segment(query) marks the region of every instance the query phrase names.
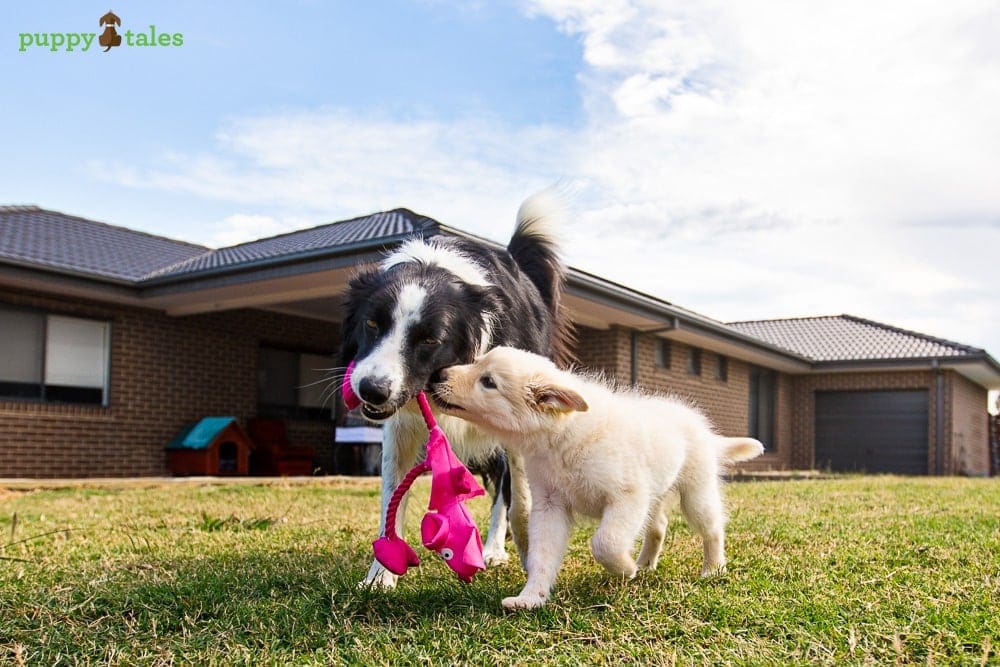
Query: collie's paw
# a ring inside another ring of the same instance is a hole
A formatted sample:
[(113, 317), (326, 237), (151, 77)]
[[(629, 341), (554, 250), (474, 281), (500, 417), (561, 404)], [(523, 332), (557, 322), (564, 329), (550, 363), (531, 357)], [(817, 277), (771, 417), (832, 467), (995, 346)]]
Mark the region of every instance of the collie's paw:
[(484, 561), (487, 567), (501, 566), (509, 562), (509, 557), (505, 549), (493, 549), (485, 548), (483, 554)]
[(540, 608), (546, 603), (546, 597), (539, 595), (522, 594), (515, 597), (508, 597), (503, 599), (501, 604), (504, 609), (510, 610)]
[(398, 576), (386, 569), (377, 562), (374, 562), (364, 580), (358, 583), (358, 588), (366, 588), (388, 590), (392, 590), (396, 587)]

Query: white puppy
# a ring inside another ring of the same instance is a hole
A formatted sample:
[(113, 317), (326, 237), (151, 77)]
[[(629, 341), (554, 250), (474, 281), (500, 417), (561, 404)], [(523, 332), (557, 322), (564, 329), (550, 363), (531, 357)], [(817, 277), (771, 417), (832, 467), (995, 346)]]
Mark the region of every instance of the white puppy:
[[(655, 568), (662, 547), (670, 499), (676, 491), (688, 522), (702, 537), (704, 545), (703, 577), (725, 568), (724, 539), (725, 516), (719, 478), (723, 463), (752, 459), (764, 451), (760, 442), (751, 438), (726, 438), (715, 433), (705, 415), (678, 399), (614, 390), (605, 383), (557, 369), (549, 359), (508, 347), (499, 347), (478, 358), (473, 364), (449, 367), (435, 388), (435, 399), (450, 412), (504, 437), (504, 443), (522, 453), (533, 500), (529, 523), (529, 551), (526, 564), (528, 579), (520, 595), (503, 599), (504, 608), (537, 608), (546, 602), (562, 561), (576, 513), (601, 519), (591, 543), (593, 556), (613, 575), (631, 579), (639, 568)], [(630, 555), (638, 535), (645, 535), (637, 563)]]

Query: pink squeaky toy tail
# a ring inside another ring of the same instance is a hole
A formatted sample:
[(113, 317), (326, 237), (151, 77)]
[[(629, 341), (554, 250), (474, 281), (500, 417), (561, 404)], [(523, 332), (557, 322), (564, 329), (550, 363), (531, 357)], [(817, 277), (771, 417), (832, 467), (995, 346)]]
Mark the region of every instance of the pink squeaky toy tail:
[[(446, 437), (434, 418), (425, 394), (422, 392), (416, 397), (430, 434), (426, 447), (426, 459), (411, 469), (396, 488), (387, 507), (384, 536), (372, 543), (376, 559), (390, 571), (398, 575), (406, 574), (408, 567), (419, 565), (419, 559), (415, 552), (395, 531), (398, 506), (415, 479), (429, 470), (432, 475), (429, 509), (421, 523), (422, 542), (425, 547), (439, 554), (460, 579), (470, 583), (476, 573), (485, 568), (479, 531), (463, 501), (486, 493), (454, 454)], [(350, 410), (358, 407), (361, 401), (351, 387), (350, 380), (354, 365), (351, 361), (341, 387), (346, 407)]]

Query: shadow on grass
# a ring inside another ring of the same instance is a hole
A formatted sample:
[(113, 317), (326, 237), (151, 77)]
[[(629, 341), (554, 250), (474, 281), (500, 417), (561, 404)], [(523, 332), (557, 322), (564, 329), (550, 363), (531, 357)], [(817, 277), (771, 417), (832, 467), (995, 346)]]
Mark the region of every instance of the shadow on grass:
[(503, 623), (499, 599), (514, 586), (510, 581), (520, 576), (515, 565), (479, 574), (471, 586), (458, 581), (447, 568), (430, 557), (400, 580), (397, 590), (390, 592), (358, 586), (369, 565), (367, 550), (353, 550), (349, 553), (259, 549), (230, 554), (121, 561), (110, 567), (91, 569), (60, 577), (64, 583), (56, 590), (43, 586), (22, 590), (18, 600), (14, 600), (5, 639), (0, 642), (0, 656), (13, 647), (38, 663), (49, 663), (58, 656), (70, 655), (102, 660), (110, 656), (170, 655), (205, 661), (242, 654), (275, 657), (319, 653), (365, 662), (387, 658), (379, 653), (406, 637), (416, 647), (445, 632), (460, 641), (481, 631), (478, 626)]

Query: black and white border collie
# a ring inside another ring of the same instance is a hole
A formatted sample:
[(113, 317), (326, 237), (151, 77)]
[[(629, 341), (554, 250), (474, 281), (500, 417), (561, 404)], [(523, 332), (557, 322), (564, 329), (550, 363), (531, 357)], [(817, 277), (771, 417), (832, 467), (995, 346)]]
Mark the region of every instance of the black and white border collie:
[[(565, 368), (571, 361), (572, 329), (561, 305), (564, 271), (550, 227), (560, 208), (548, 190), (526, 199), (518, 212), (516, 229), (505, 251), (475, 240), (449, 237), (409, 240), (376, 265), (363, 271), (350, 280), (342, 327), (344, 363), (355, 360), (351, 383), (362, 402), (361, 411), (368, 420), (384, 423), (382, 449), (382, 508), (379, 532), (384, 535), (386, 506), (400, 480), (421, 457), (428, 434), (414, 399), (420, 391), (429, 388), (440, 371), (454, 365), (471, 363), (476, 357), (497, 346), (511, 346), (546, 356)], [(434, 410), (457, 455), (470, 469), (483, 475), (493, 496), (491, 519), (483, 554), (488, 565), (507, 561), (505, 546), (508, 516), (515, 545), (523, 563), (527, 552), (527, 522), (531, 499), (521, 460), (504, 452), (504, 443), (470, 423)], [(363, 583), (370, 585), (395, 587), (396, 577), (374, 561)], [(397, 533), (404, 534), (405, 498), (397, 515)]]

